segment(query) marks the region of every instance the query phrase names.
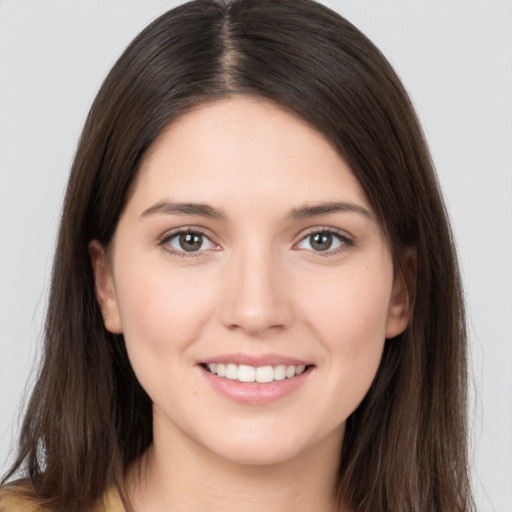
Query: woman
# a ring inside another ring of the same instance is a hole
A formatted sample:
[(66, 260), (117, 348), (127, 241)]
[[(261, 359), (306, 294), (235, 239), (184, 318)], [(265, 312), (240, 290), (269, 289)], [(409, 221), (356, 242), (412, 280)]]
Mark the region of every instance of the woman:
[(166, 13), (137, 37), (114, 66), (94, 102), (79, 145), (68, 186), (54, 267), (46, 329), (45, 357), (22, 430), (18, 457), (6, 480), (25, 467), (27, 479), (6, 486), (0, 498), (0, 510), (138, 510), (222, 510), (235, 504), (241, 510), (323, 510), (350, 511), (471, 510), (465, 443), (466, 364), (464, 314), (454, 249), (439, 189), (418, 121), (401, 83), (381, 53), (351, 24), (326, 8), (309, 1), (240, 1), (229, 2), (193, 1)]

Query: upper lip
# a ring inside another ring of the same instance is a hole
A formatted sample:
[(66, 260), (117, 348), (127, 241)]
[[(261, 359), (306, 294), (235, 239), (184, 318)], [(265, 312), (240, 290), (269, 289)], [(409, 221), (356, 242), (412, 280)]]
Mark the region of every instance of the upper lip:
[(312, 364), (311, 362), (293, 357), (282, 355), (269, 353), (267, 354), (253, 354), (234, 353), (230, 354), (225, 354), (208, 358), (200, 361), (200, 364), (228, 364), (245, 365), (257, 367), (265, 366), (290, 365), (298, 366), (301, 365), (307, 366)]

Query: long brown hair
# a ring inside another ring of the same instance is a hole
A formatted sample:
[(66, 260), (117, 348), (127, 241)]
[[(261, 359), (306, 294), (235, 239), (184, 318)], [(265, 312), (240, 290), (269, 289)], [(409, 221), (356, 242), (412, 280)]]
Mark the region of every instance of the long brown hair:
[(468, 474), (466, 437), (466, 335), (462, 294), (453, 241), (431, 159), (416, 114), (399, 79), (383, 55), (359, 30), (333, 11), (310, 0), (195, 0), (169, 11), (150, 25), (132, 42), (109, 73), (92, 106), (79, 143), (68, 184), (54, 263), (45, 333), (44, 358), (22, 428), (17, 459), (3, 482), (17, 474), (27, 476), (38, 500), (46, 501), (51, 510), (81, 511), (107, 488), (152, 442), (152, 403), (137, 381), (128, 360), (122, 335), (113, 335), (105, 329), (95, 295), (87, 244), (94, 238), (108, 247), (145, 151), (168, 124), (199, 104), (239, 94), (263, 97), (300, 116), (326, 136), (348, 164), (366, 192), (391, 247), (396, 270), (405, 276), (414, 309), (408, 330), (386, 343), (380, 368), (368, 394), (347, 422), (340, 461), (338, 495), (340, 502), (357, 512), (472, 511)]

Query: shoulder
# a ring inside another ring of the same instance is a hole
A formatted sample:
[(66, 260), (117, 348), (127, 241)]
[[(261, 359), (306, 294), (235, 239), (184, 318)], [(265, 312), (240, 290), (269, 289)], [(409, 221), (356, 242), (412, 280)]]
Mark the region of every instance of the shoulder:
[(0, 512), (51, 512), (40, 501), (32, 498), (29, 485), (16, 483), (0, 487)]
[[(34, 498), (29, 485), (16, 483), (0, 487), (0, 512), (51, 512), (51, 508), (46, 506), (41, 501)], [(95, 503), (92, 508), (88, 509), (88, 512), (126, 512), (123, 505), (117, 488), (113, 486), (99, 499)]]
[(125, 512), (119, 492), (115, 485), (110, 487), (107, 491), (95, 504), (89, 512)]

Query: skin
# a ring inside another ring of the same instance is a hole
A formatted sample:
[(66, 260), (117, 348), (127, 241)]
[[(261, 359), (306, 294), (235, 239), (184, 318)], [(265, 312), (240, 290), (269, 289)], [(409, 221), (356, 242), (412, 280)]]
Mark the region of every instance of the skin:
[[(108, 251), (95, 241), (89, 244), (97, 291), (107, 330), (124, 334), (131, 363), (140, 382), (154, 403), (154, 443), (143, 459), (145, 470), (135, 484), (136, 465), (126, 482), (135, 508), (147, 510), (232, 510), (234, 502), (243, 511), (336, 510), (334, 498), (335, 479), (345, 422), (366, 394), (377, 371), (386, 338), (393, 338), (404, 330), (409, 319), (408, 302), (402, 280), (394, 274), (392, 258), (374, 214), (362, 188), (341, 157), (323, 135), (293, 115), (262, 99), (236, 97), (196, 108), (167, 127), (147, 153)], [(301, 385), (278, 400), (263, 404), (237, 403), (212, 387), (200, 362), (227, 354), (262, 355), (269, 354), (306, 360), (310, 367)], [(177, 213), (161, 207), (163, 202), (207, 204), (223, 216), (214, 218), (193, 212)], [(205, 236), (199, 251), (187, 252), (181, 248), (176, 230), (201, 231)], [(337, 210), (292, 216), (300, 209), (335, 202), (351, 205), (349, 211)], [(331, 247), (322, 251), (312, 244), (312, 233), (322, 233), (333, 230)]]

